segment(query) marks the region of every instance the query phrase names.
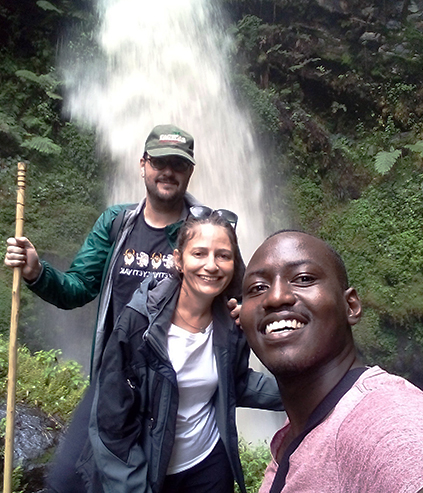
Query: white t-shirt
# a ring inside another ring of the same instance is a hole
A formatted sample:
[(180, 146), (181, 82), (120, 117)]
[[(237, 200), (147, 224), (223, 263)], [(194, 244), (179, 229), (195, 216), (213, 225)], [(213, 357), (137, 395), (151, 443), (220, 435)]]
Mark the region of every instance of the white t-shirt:
[(184, 329), (172, 324), (168, 332), (167, 345), (169, 357), (177, 376), (179, 395), (179, 403), (176, 427), (175, 441), (167, 474), (174, 474), (188, 469), (199, 463), (208, 456), (219, 440), (219, 434), (215, 418), (215, 411), (211, 400), (217, 388), (218, 380), (216, 361), (213, 349), (213, 324), (211, 323), (203, 332), (191, 333)]

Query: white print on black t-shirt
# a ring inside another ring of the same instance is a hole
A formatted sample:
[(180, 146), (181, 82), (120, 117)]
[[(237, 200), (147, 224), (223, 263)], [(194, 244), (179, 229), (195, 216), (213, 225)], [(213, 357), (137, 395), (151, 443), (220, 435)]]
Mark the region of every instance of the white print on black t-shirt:
[[(151, 259), (146, 252), (137, 253), (132, 249), (127, 249), (124, 254), (124, 266), (120, 267), (120, 274), (128, 276), (146, 277), (146, 273), (152, 272), (146, 268), (149, 266), (154, 271), (161, 267), (170, 270), (175, 266), (173, 254), (168, 254), (164, 255), (156, 252), (151, 255)], [(126, 266), (131, 266), (136, 258), (136, 263), (141, 269), (130, 269)], [(165, 271), (166, 278), (168, 274)], [(159, 278), (163, 276), (155, 276)]]
[(156, 253), (156, 252), (152, 254), (151, 259), (151, 264), (153, 269), (158, 269), (160, 266), (162, 262), (162, 254), (160, 253)]
[(137, 265), (143, 268), (147, 266), (149, 262), (149, 256), (148, 254), (144, 252), (141, 252), (136, 254), (137, 261)]
[(173, 253), (168, 255), (163, 255), (163, 263), (166, 268), (169, 269), (173, 268), (175, 265)]
[(127, 268), (121, 267), (119, 274), (129, 276), (147, 277), (148, 275), (152, 274), (154, 278), (160, 278), (158, 279), (166, 278), (171, 276), (171, 274), (167, 272), (154, 272)]
[(164, 255), (160, 253), (154, 253), (152, 254), (151, 259), (151, 265), (153, 269), (158, 269), (163, 263), (163, 265), (166, 269), (170, 269), (175, 266), (174, 262), (174, 258), (172, 254)]
[(134, 262), (135, 258), (135, 251), (132, 249), (127, 249), (124, 255), (124, 261), (125, 265), (130, 265)]

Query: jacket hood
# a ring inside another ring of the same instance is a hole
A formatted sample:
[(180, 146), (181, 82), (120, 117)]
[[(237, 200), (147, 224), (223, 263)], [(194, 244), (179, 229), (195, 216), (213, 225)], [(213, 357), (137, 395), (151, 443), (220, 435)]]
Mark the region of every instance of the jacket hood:
[(128, 306), (146, 317), (151, 325), (160, 313), (168, 307), (170, 301), (172, 301), (170, 308), (173, 313), (179, 294), (179, 290), (181, 283), (179, 279), (172, 277), (165, 278), (159, 281), (151, 275), (141, 282), (140, 286), (135, 292)]

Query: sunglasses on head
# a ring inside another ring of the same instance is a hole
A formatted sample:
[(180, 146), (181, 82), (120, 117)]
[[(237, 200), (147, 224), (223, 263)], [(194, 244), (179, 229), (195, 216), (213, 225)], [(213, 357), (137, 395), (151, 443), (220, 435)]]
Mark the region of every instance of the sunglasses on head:
[(150, 164), (152, 168), (158, 171), (164, 170), (167, 166), (171, 166), (175, 172), (185, 172), (193, 165), (187, 161), (187, 160), (173, 156), (168, 158), (154, 158), (148, 155), (146, 159)]
[(227, 222), (235, 229), (238, 221), (238, 216), (234, 212), (224, 209), (220, 209), (214, 210), (206, 206), (192, 206), (189, 211), (191, 216), (197, 219), (204, 219), (214, 215), (219, 216)]

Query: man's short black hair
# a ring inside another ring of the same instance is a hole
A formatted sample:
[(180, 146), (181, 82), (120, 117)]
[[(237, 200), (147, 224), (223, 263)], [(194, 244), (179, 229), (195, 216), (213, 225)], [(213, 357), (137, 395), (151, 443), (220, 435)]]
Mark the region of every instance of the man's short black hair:
[(265, 241), (271, 238), (280, 234), (293, 232), (294, 233), (299, 233), (307, 235), (317, 239), (321, 241), (325, 244), (333, 259), (335, 265), (338, 278), (341, 286), (344, 290), (348, 289), (349, 285), (348, 275), (345, 264), (340, 254), (326, 241), (314, 235), (301, 230), (291, 229), (281, 229), (268, 236)]

